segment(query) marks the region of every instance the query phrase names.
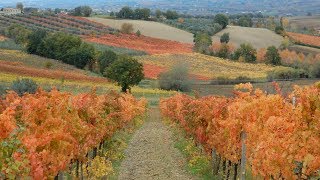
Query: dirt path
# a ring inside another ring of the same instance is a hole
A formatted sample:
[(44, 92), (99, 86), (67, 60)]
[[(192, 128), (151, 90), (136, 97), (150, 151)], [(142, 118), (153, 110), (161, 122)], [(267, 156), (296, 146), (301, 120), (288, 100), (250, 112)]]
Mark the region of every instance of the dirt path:
[(144, 180), (149, 179), (178, 180), (182, 180), (195, 179), (185, 171), (183, 166), (185, 161), (182, 155), (174, 146), (172, 139), (172, 132), (164, 125), (162, 123), (160, 119), (160, 114), (158, 109), (151, 109), (149, 113), (149, 119), (136, 133), (133, 137), (130, 143), (126, 152), (126, 158), (121, 165), (119, 179), (122, 180), (143, 179)]

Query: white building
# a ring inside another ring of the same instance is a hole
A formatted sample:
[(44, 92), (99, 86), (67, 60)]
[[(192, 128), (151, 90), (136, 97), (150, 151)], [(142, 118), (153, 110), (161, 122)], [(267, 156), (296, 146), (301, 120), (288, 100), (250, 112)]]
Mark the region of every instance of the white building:
[(0, 16), (1, 14), (8, 15), (21, 14), (22, 13), (20, 9), (10, 8), (2, 8), (0, 11)]

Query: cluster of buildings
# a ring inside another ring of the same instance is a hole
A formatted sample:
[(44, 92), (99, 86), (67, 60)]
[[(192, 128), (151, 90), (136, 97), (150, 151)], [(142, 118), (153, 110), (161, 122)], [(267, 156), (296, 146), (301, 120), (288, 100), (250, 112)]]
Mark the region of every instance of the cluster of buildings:
[(0, 15), (8, 15), (21, 14), (22, 13), (21, 9), (11, 8), (1, 8), (0, 11)]

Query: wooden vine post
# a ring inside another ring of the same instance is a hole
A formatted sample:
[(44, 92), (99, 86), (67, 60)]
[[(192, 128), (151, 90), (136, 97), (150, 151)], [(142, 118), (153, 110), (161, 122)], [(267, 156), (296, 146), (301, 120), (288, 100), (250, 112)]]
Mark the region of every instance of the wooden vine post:
[(246, 179), (246, 143), (245, 145), (246, 138), (246, 133), (243, 131), (241, 134), (242, 147), (241, 156), (241, 169), (240, 174), (241, 172), (241, 178), (239, 179), (244, 180)]

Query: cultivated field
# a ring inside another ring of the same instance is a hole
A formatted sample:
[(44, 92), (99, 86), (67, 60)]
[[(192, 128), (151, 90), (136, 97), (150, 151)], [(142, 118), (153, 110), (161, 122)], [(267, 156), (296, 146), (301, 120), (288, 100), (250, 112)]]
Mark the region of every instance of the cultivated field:
[(288, 36), (298, 43), (300, 43), (304, 45), (306, 45), (320, 47), (320, 36), (315, 36), (303, 34), (297, 33), (287, 32)]
[(312, 28), (320, 28), (320, 16), (299, 16), (295, 17), (290, 17), (289, 20), (289, 27), (294, 30), (295, 29), (303, 29), (305, 27), (309, 29)]
[(143, 35), (151, 37), (163, 39), (176, 41), (184, 43), (193, 43), (193, 35), (190, 33), (170, 26), (160, 23), (151, 21), (131, 20), (118, 20), (110, 19), (98, 18), (92, 17), (94, 18), (88, 18), (91, 20), (105, 25), (113, 28), (120, 29), (122, 24), (125, 23), (129, 23), (133, 24), (134, 29), (135, 33), (139, 29)]
[[(178, 54), (180, 55), (166, 54), (161, 55), (143, 56), (137, 57), (138, 60), (145, 64), (152, 65), (154, 66), (144, 66), (147, 67), (152, 67), (156, 66), (162, 68), (168, 69), (174, 65), (178, 63), (183, 63), (187, 64), (190, 68), (190, 73), (194, 74), (195, 76), (204, 77), (208, 79), (219, 77), (223, 77), (234, 78), (241, 76), (246, 76), (252, 78), (261, 79), (266, 78), (267, 72), (272, 70), (276, 67), (269, 66), (262, 64), (257, 64), (241, 63), (210, 56), (208, 56), (196, 53), (189, 53), (187, 54)], [(201, 79), (200, 77), (196, 79)]]
[(320, 54), (320, 49), (316, 48), (309, 47), (300, 45), (295, 45), (291, 46), (287, 49), (292, 50), (297, 52), (301, 52), (305, 54)]
[(259, 28), (254, 28), (235, 26), (228, 26), (226, 29), (218, 33), (212, 37), (213, 42), (218, 42), (220, 41), (220, 37), (225, 33), (230, 33), (230, 42), (234, 44), (238, 47), (243, 43), (248, 43), (252, 44), (255, 48), (259, 49), (262, 48), (266, 48), (273, 45), (277, 47), (280, 46), (283, 39), (282, 37), (267, 29)]
[(183, 43), (167, 40), (143, 36), (138, 37), (137, 35), (131, 34), (133, 35), (124, 34), (118, 35), (120, 36), (114, 35), (109, 34), (107, 35), (98, 37), (94, 37), (90, 36), (84, 38), (86, 41), (101, 44), (112, 46), (125, 48), (143, 51), (149, 54), (158, 54), (171, 53), (175, 54), (180, 53), (190, 53), (192, 52), (193, 44)]

